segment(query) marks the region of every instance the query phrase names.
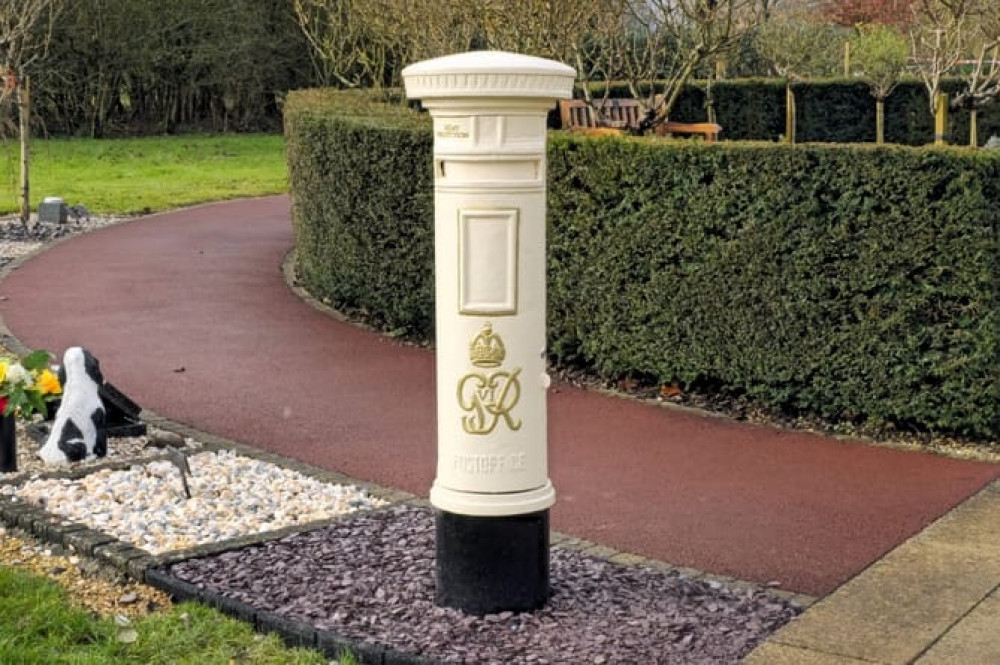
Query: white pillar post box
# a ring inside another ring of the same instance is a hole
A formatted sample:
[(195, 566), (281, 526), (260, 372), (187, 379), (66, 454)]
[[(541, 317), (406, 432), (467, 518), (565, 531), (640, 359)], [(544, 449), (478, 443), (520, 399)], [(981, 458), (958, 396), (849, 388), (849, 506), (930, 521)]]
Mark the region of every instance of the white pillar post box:
[(546, 227), (546, 118), (556, 99), (571, 97), (575, 71), (554, 61), (510, 53), (482, 51), (447, 56), (414, 64), (403, 70), (407, 96), (420, 99), (433, 118), (434, 136), (436, 316), (438, 459), (430, 500), (437, 510), (438, 603), (474, 612), (531, 609), (543, 605), (548, 594), (548, 511), (556, 497), (547, 472), (545, 235)]

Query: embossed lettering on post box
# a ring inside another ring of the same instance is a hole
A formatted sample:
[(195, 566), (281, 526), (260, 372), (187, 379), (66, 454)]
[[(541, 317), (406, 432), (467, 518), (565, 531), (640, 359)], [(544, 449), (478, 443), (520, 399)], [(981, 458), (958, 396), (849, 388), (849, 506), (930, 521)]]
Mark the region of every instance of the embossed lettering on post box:
[(471, 131), (469, 118), (436, 118), (434, 123), (435, 125), (435, 135), (438, 139), (449, 140), (465, 140), (470, 138)]

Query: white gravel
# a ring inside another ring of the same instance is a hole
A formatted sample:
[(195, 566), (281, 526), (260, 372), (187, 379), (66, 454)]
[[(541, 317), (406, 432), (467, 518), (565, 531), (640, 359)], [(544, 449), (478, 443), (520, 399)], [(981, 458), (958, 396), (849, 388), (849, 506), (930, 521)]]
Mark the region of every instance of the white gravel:
[[(106, 457), (95, 457), (88, 460), (61, 466), (55, 466), (45, 463), (37, 454), (42, 444), (26, 433), (24, 421), (18, 420), (16, 424), (17, 432), (17, 471), (12, 473), (0, 473), (0, 481), (19, 480), (23, 478), (32, 478), (42, 473), (92, 467), (112, 462), (127, 461), (162, 456), (164, 452), (163, 447), (155, 445), (155, 440), (159, 437), (167, 435), (162, 431), (155, 428), (149, 428), (149, 434), (136, 437), (114, 437), (108, 439), (108, 448)], [(190, 438), (183, 438), (183, 444), (174, 447), (181, 447), (187, 452), (197, 451), (204, 447), (202, 443)]]
[(153, 554), (158, 554), (329, 518), (386, 505), (383, 501), (356, 487), (322, 482), (276, 465), (226, 451), (200, 453), (189, 457), (191, 499), (186, 499), (177, 467), (166, 460), (137, 465), (125, 470), (101, 470), (77, 480), (61, 478), (31, 480), (19, 486), (0, 487), (0, 492), (43, 507), (49, 512), (108, 534)]
[(103, 215), (94, 215), (78, 219), (73, 218), (62, 224), (36, 223), (36, 215), (32, 214), (32, 222), (28, 225), (23, 224), (17, 215), (0, 215), (0, 266), (4, 266), (19, 258), (37, 250), (50, 241), (107, 226), (127, 220), (129, 216)]

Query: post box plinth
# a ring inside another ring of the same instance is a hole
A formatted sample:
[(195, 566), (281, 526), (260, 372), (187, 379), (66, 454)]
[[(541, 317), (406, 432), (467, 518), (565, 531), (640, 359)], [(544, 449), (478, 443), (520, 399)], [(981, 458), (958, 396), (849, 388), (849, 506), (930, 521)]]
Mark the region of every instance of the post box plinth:
[(549, 593), (549, 510), (556, 498), (547, 470), (546, 276), (546, 118), (557, 99), (571, 97), (574, 69), (548, 60), (503, 52), (481, 51), (437, 58), (412, 65), (402, 71), (408, 97), (419, 98), (432, 117), (434, 136), (437, 464), (437, 474), (429, 495), (436, 512), (437, 560), (437, 603), (475, 613), (534, 610), (546, 603)]
[(498, 517), (485, 517), (462, 515), (438, 510), (436, 514), (436, 573), (437, 577), (436, 604), (457, 608), (469, 613), (481, 615), (507, 611), (518, 612), (535, 610), (545, 605), (550, 594), (549, 567), (549, 511)]

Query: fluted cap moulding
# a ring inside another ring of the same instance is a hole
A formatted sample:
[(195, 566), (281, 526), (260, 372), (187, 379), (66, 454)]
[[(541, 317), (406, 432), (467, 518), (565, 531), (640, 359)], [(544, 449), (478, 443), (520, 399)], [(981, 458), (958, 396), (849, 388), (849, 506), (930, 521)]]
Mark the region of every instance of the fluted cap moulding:
[(408, 97), (420, 99), (468, 97), (530, 97), (550, 99), (571, 99), (575, 73), (574, 69), (562, 63), (536, 57), (500, 51), (473, 51), (426, 60), (406, 67), (402, 72)]

